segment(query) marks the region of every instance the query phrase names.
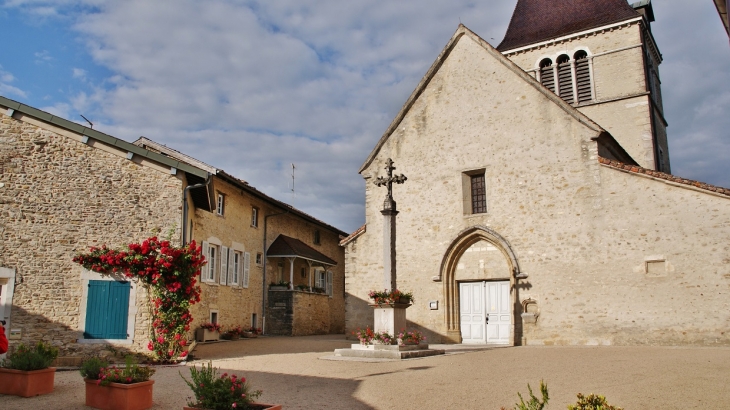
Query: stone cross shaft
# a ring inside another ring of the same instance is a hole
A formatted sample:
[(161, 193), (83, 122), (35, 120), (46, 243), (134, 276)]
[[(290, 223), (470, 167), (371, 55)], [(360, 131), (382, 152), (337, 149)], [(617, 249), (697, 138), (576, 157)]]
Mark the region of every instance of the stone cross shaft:
[(388, 158), (386, 168), (388, 177), (379, 177), (374, 181), (377, 186), (382, 186), (387, 185), (388, 191), (381, 214), (384, 216), (384, 234), (383, 238), (384, 258), (384, 285), (385, 289), (392, 290), (397, 289), (396, 260), (396, 216), (398, 212), (396, 208), (396, 203), (393, 199), (392, 192), (392, 183), (402, 184), (408, 179), (403, 174), (399, 175), (393, 175), (393, 170), (395, 170), (392, 159)]

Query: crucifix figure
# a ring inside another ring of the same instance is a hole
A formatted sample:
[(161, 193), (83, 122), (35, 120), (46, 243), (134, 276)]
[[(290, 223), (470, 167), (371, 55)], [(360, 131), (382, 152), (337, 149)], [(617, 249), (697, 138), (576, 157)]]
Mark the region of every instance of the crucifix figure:
[(388, 191), (381, 214), (384, 215), (384, 282), (385, 289), (392, 290), (397, 289), (396, 276), (396, 216), (398, 212), (396, 208), (396, 203), (393, 199), (392, 194), (392, 183), (403, 184), (408, 178), (402, 174), (400, 175), (393, 175), (393, 170), (395, 170), (392, 159), (388, 158), (385, 169), (387, 170), (388, 177), (379, 177), (374, 181), (377, 186), (382, 186), (387, 185)]

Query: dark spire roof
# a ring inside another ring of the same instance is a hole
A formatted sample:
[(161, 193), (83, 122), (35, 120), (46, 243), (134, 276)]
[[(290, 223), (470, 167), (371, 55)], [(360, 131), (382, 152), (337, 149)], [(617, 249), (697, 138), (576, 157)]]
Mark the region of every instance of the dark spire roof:
[(504, 39), (496, 49), (504, 51), (566, 35), (626, 20), (641, 16), (624, 0), (518, 0), (517, 4)]

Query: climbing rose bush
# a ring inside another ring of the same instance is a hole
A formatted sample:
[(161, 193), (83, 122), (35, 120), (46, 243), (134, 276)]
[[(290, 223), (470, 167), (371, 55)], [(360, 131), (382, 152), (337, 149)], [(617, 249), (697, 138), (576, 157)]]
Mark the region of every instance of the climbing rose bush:
[(183, 358), (188, 354), (185, 348), (187, 344), (186, 333), (189, 329), (193, 318), (189, 310), (190, 306), (200, 301), (200, 290), (197, 284), (197, 278), (205, 261), (201, 247), (196, 245), (195, 241), (184, 247), (175, 247), (166, 240), (159, 241), (157, 237), (151, 237), (140, 243), (130, 243), (127, 250), (118, 250), (107, 248), (105, 244), (100, 247), (92, 247), (88, 253), (80, 253), (72, 259), (85, 268), (106, 275), (122, 274), (146, 287), (150, 300), (149, 306), (152, 319), (150, 332), (151, 338), (147, 346), (158, 361), (168, 362)]

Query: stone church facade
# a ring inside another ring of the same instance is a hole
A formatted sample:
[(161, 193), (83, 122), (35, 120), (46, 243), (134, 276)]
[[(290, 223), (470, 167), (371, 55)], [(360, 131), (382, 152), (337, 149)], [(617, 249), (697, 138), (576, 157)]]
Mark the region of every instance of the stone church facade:
[[(626, 345), (659, 344), (729, 345), (727, 300), (730, 293), (730, 190), (671, 176), (657, 69), (661, 57), (650, 35), (651, 8), (631, 9), (624, 0), (575, 1), (565, 10), (549, 10), (551, 2), (519, 0), (504, 42), (496, 49), (464, 26), (460, 26), (359, 170), (366, 182), (366, 225), (341, 242), (346, 250), (346, 332), (374, 323), (367, 293), (383, 284), (383, 190), (372, 182), (383, 175), (389, 157), (408, 180), (392, 189), (398, 205), (396, 251), (399, 290), (414, 292), (415, 302), (407, 311), (408, 326), (425, 331), (431, 343)], [(531, 31), (542, 17), (554, 25)]]

